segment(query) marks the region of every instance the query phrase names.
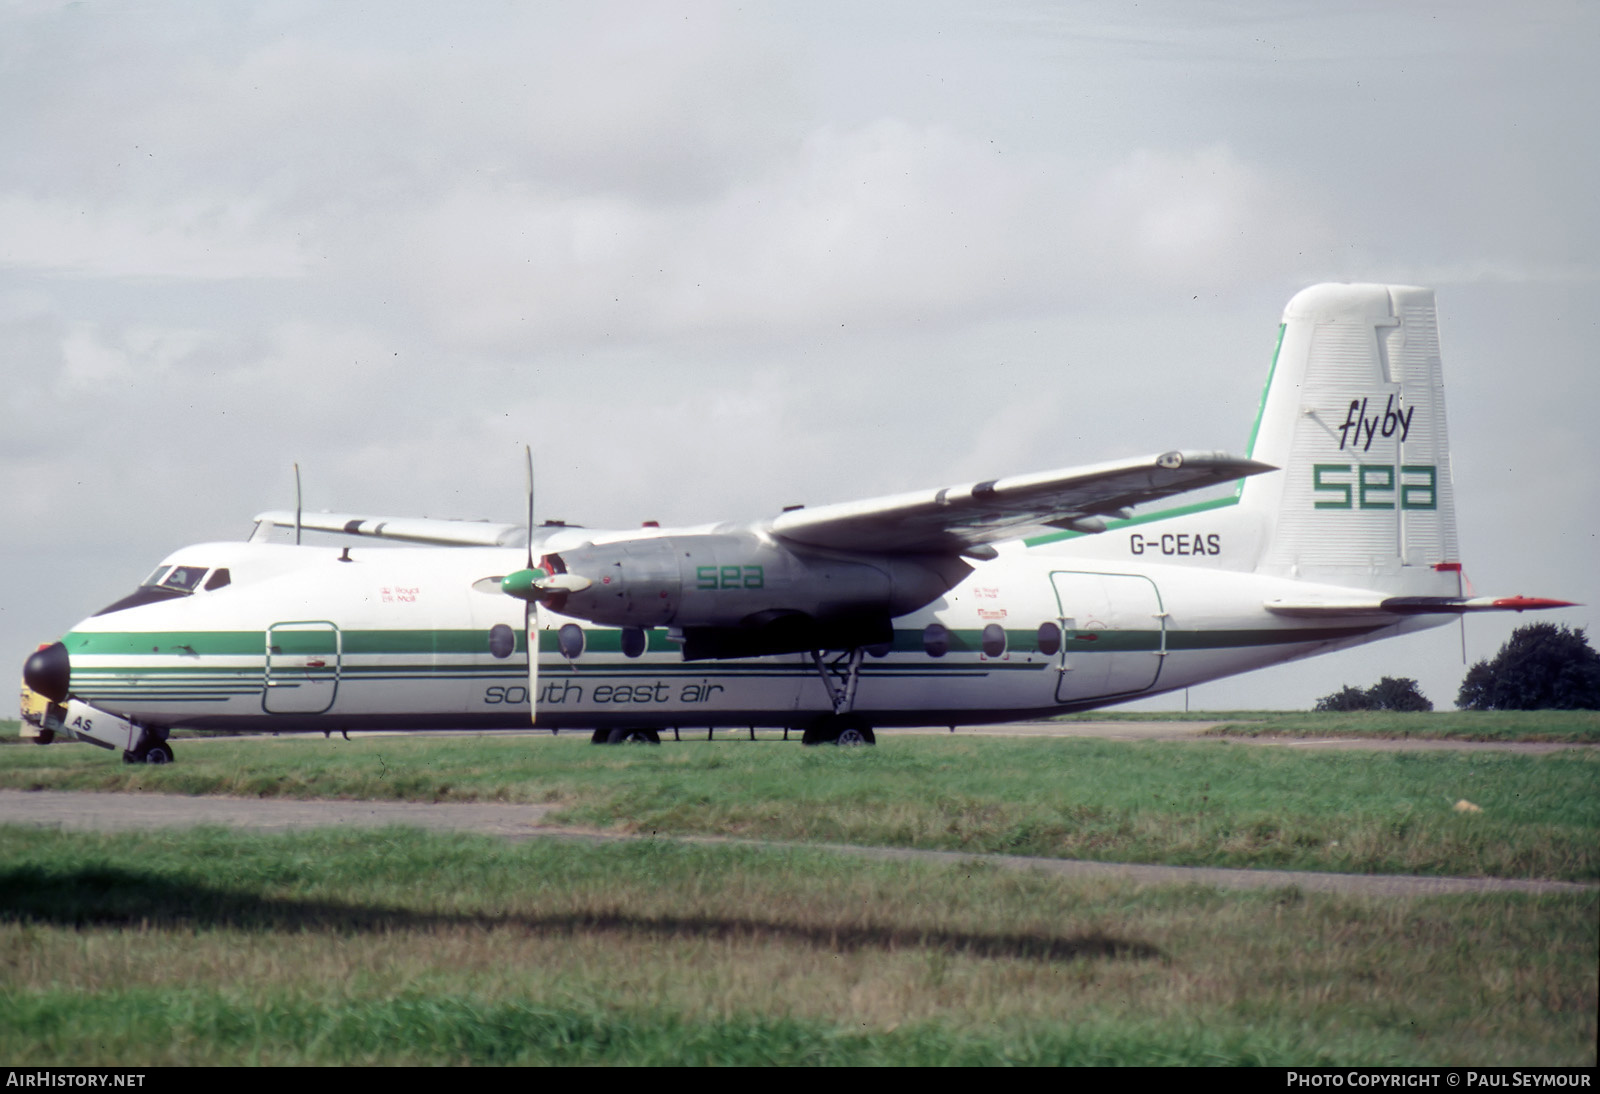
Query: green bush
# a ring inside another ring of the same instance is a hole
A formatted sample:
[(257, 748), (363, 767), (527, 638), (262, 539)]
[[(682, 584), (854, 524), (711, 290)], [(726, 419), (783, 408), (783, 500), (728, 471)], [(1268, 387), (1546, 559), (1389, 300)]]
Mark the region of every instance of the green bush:
[(1478, 662), (1470, 668), (1459, 691), (1456, 706), (1475, 710), (1600, 709), (1600, 655), (1590, 645), (1583, 629), (1542, 623), (1518, 627), (1492, 660)]

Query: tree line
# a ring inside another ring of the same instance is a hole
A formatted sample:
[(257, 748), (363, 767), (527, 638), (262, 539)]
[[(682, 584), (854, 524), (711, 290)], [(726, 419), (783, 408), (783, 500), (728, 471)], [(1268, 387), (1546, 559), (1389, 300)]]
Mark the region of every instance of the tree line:
[[(1480, 661), (1470, 667), (1457, 695), (1456, 707), (1473, 710), (1600, 709), (1600, 656), (1588, 642), (1584, 629), (1538, 623), (1517, 628), (1493, 658)], [(1316, 711), (1426, 711), (1434, 709), (1414, 679), (1385, 677), (1368, 689), (1347, 686), (1316, 701)]]

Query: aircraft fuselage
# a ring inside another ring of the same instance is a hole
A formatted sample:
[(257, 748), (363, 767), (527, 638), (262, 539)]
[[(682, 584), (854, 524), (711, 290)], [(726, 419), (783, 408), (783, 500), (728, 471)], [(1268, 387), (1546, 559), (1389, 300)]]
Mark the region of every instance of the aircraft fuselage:
[[(135, 722), (173, 728), (308, 730), (312, 729), (526, 727), (529, 717), (523, 608), (488, 582), (523, 565), (516, 549), (354, 549), (231, 543), (205, 545), (176, 553), (170, 561), (231, 569), (228, 586), (90, 617), (64, 637), (75, 697)], [(1261, 606), (1275, 597), (1306, 594), (1305, 582), (1130, 559), (1114, 562), (1017, 550), (976, 566), (968, 577), (926, 607), (893, 619), (893, 641), (871, 647), (862, 661), (854, 710), (875, 725), (966, 724), (1011, 720), (1122, 702), (1440, 622), (1442, 617), (1335, 623), (1281, 618)], [(833, 709), (827, 688), (808, 654), (686, 662), (666, 628), (639, 630), (601, 626), (546, 610), (539, 633), (538, 725), (542, 728), (803, 726)]]

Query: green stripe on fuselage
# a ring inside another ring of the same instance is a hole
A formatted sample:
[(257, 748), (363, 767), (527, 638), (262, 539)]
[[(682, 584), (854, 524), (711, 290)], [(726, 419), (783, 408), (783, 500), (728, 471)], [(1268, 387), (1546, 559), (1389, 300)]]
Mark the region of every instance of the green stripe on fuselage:
[[(148, 657), (262, 657), (266, 638), (261, 631), (187, 631), (183, 632), (73, 632), (64, 639), (70, 654)], [(486, 630), (364, 630), (342, 632), (342, 657), (489, 656)], [(1235, 648), (1331, 641), (1363, 636), (1390, 624), (1206, 630), (1169, 629), (1165, 633), (1165, 647), (1168, 651)], [(1067, 631), (1061, 641), (1075, 653), (1162, 649), (1161, 630)], [(609, 629), (586, 629), (584, 654), (621, 654), (621, 631)], [(983, 647), (981, 629), (951, 629), (948, 655), (975, 654)], [(1039, 654), (1037, 628), (1005, 630), (1008, 654)], [(890, 652), (915, 654), (923, 652), (922, 630), (897, 630)], [(151, 667), (140, 671), (171, 673), (245, 671), (238, 668), (203, 666), (194, 663)], [(672, 652), (679, 648), (659, 631), (651, 631), (651, 652)], [(556, 631), (541, 632), (541, 654), (558, 652)], [(344, 662), (341, 672), (383, 671), (387, 665), (357, 666)], [(473, 672), (474, 664), (437, 666), (442, 671)], [(476, 663), (487, 668), (511, 660), (507, 658)], [(738, 664), (735, 660), (711, 662), (720, 665)], [(110, 671), (87, 668), (82, 672)]]

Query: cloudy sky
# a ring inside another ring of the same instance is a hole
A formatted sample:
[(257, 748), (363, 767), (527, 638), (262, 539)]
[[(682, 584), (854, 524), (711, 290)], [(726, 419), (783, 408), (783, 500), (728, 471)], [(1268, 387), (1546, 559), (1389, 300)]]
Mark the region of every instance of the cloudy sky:
[[(1465, 564), (1479, 591), (1600, 601), (1596, 443), (1600, 179), (1600, 7), (1583, 3), (827, 3), (359, 4), (13, 0), (0, 5), (0, 553), (0, 650), (15, 660), (130, 588), (177, 545), (247, 535), (254, 512), (293, 504), (292, 462), (302, 464), (308, 509), (516, 519), (521, 507), (520, 446), (531, 442), (540, 471), (540, 515), (595, 525), (696, 522), (1182, 447), (1243, 449), (1286, 299), (1318, 280), (1405, 281), (1438, 289)], [(1195, 707), (1303, 706), (1341, 684), (1409, 674), (1447, 706), (1464, 672), (1455, 628), (1193, 690)], [(1469, 620), (1469, 657), (1490, 656), (1517, 620)], [(1588, 607), (1546, 617), (1589, 627)]]

